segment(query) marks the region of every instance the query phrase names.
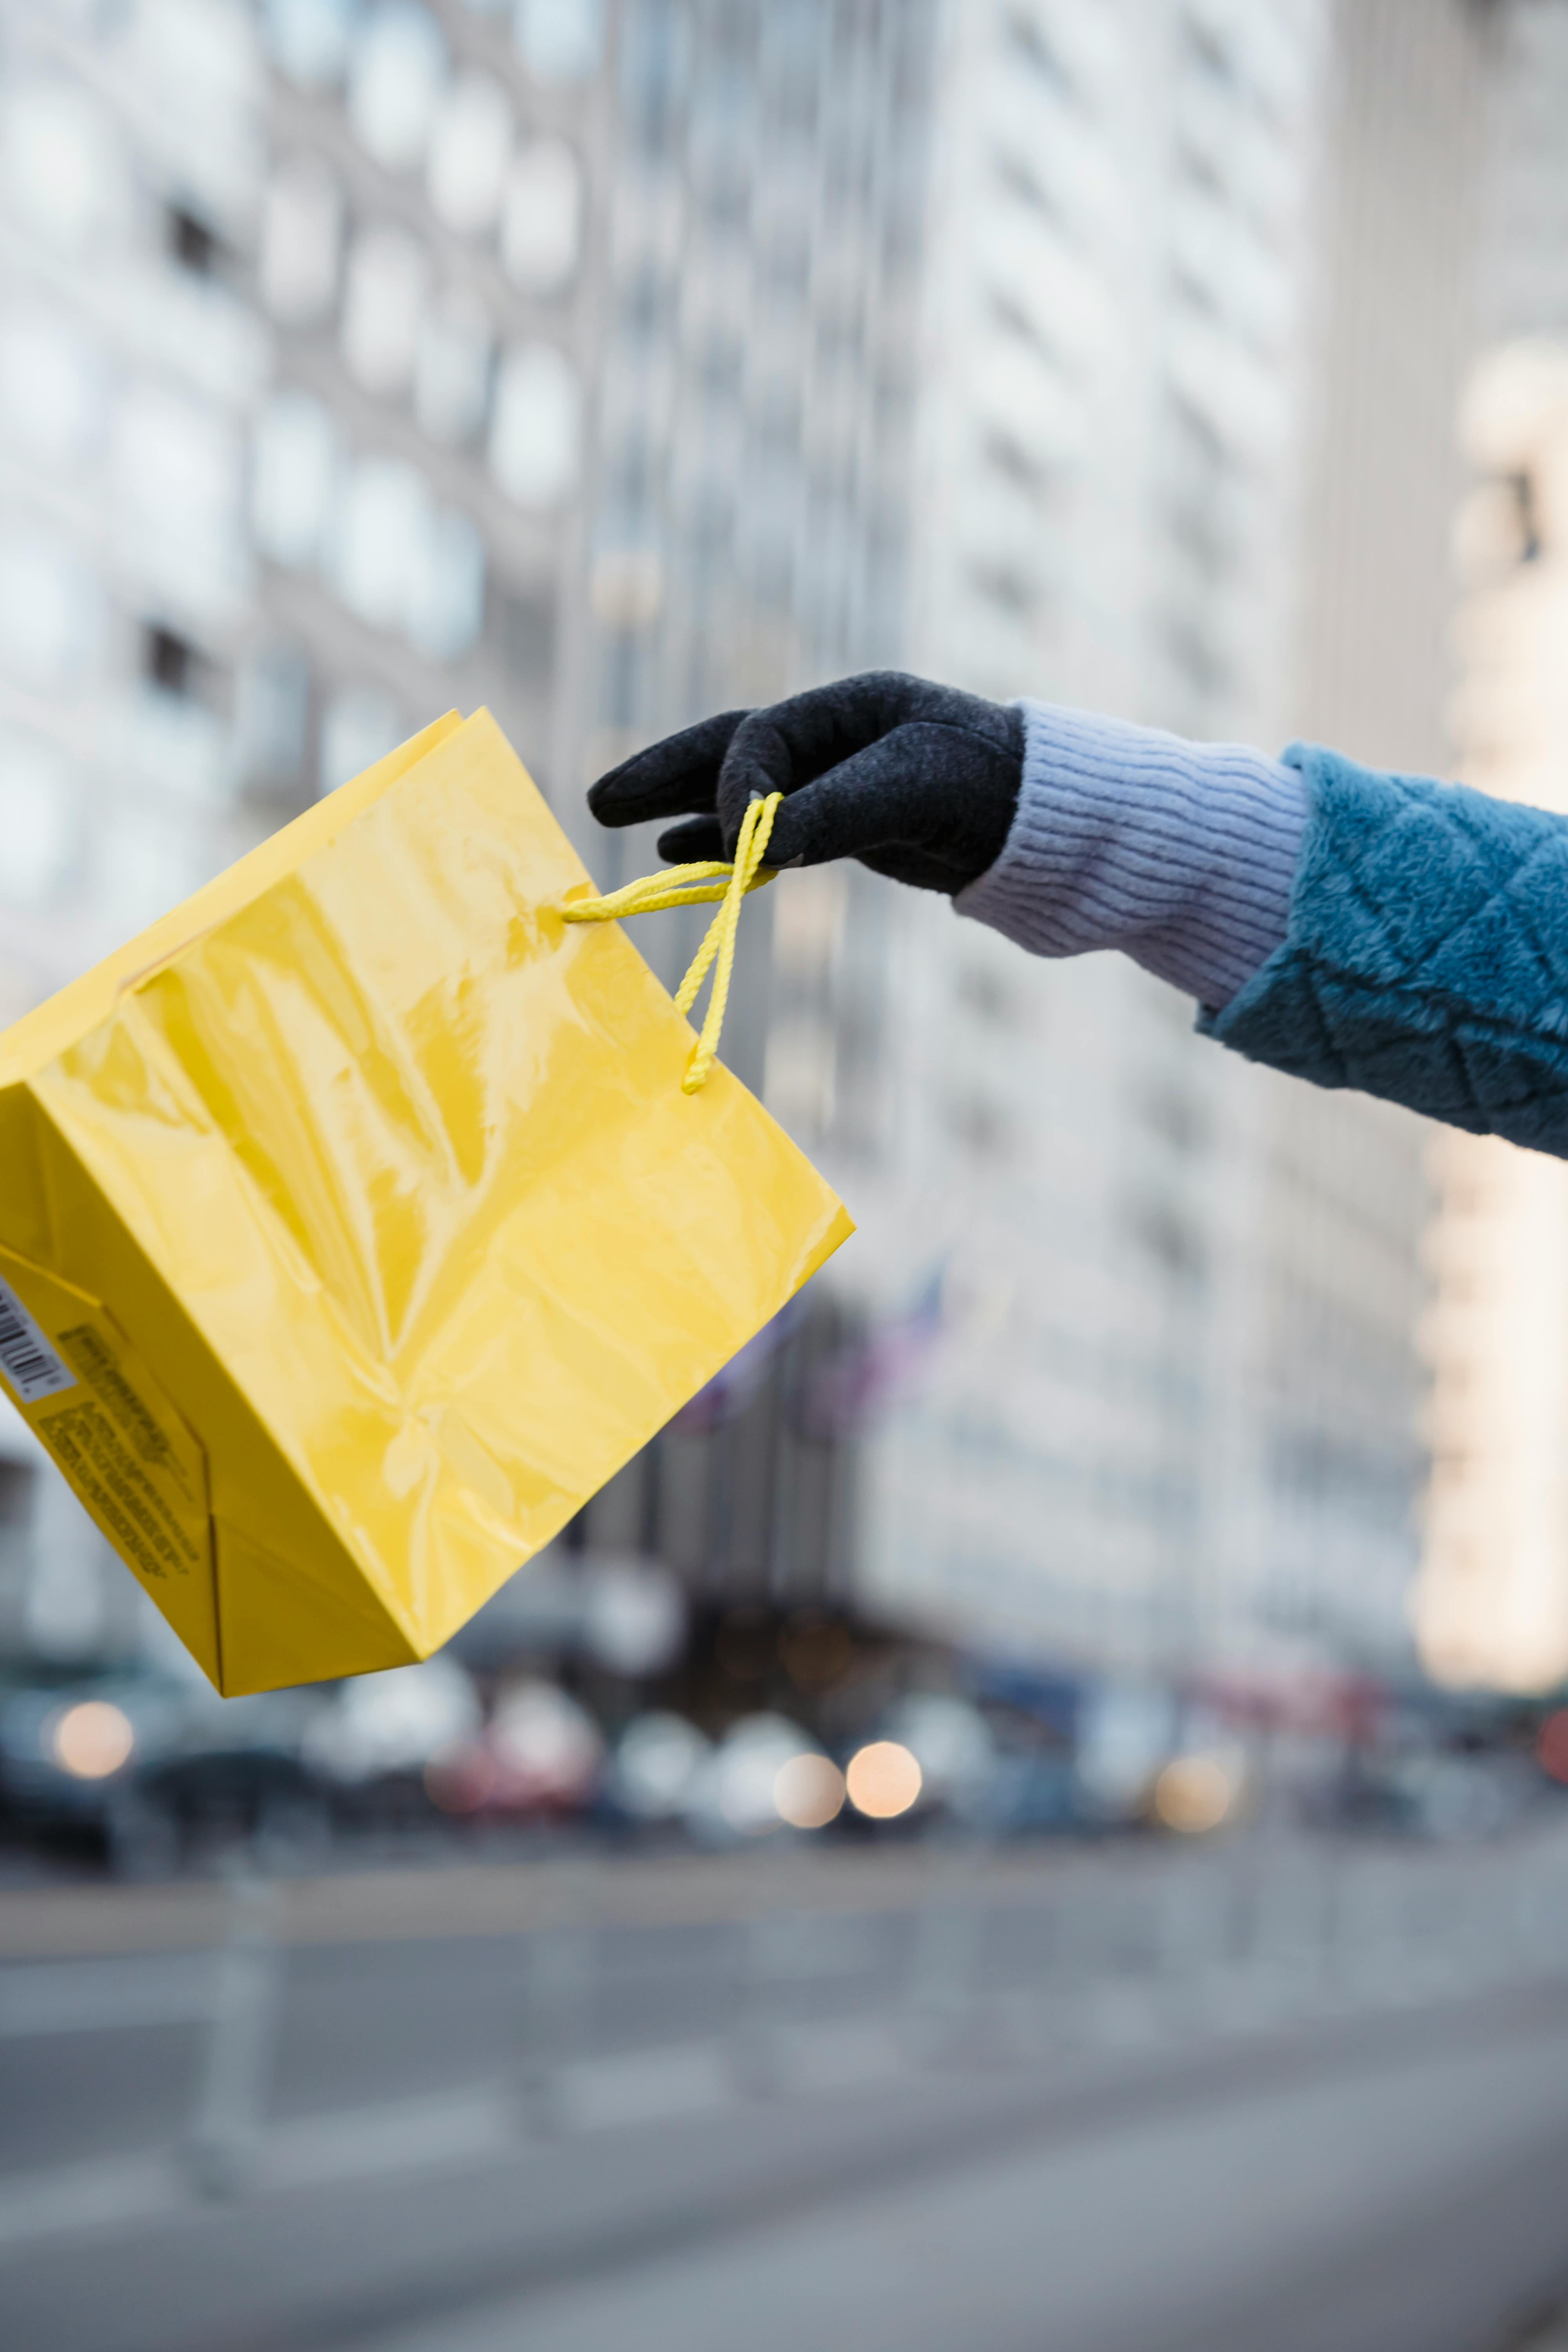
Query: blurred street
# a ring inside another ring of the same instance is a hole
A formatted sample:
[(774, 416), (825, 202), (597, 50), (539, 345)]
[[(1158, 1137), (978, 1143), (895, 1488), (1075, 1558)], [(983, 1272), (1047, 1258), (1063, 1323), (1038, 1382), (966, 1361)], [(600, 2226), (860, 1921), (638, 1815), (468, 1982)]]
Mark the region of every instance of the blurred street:
[(295, 1880), (18, 1888), (0, 1897), (0, 2292), (8, 2345), (65, 2352), (374, 2346), (392, 2352), (835, 2342), (879, 2347), (1243, 2347), (1501, 2352), (1568, 2282), (1562, 2217), (1568, 2190), (1568, 1848), (1542, 1829), (1505, 1847), (1413, 1851), (1276, 1839), (1180, 1854), (1148, 1846), (1001, 1854), (953, 1846), (606, 1861), (586, 1853)]

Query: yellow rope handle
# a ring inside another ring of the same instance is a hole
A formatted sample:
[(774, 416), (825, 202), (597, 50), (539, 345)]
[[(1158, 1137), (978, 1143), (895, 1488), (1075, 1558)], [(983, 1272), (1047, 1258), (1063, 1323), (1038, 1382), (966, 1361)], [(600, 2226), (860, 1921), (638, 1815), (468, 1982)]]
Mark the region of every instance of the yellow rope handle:
[(700, 1036), (682, 1080), (682, 1091), (692, 1095), (703, 1086), (713, 1064), (729, 994), (742, 898), (773, 880), (773, 870), (763, 866), (763, 859), (783, 793), (753, 799), (743, 816), (733, 862), (704, 861), (677, 866), (636, 880), (606, 897), (571, 904), (562, 910), (568, 923), (605, 921), (692, 903), (721, 901), (719, 910), (676, 993), (677, 1008), (689, 1014), (710, 967), (716, 964), (712, 992)]

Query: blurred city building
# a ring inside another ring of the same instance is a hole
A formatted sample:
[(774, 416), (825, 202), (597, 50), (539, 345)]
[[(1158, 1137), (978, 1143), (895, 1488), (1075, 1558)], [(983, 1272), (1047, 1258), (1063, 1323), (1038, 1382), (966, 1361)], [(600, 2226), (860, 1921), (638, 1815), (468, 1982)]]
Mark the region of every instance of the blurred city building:
[(1512, 0), (1494, 13), (1503, 58), (1491, 130), (1491, 160), (1482, 215), (1483, 262), (1477, 291), (1483, 340), (1496, 343), (1521, 335), (1568, 335), (1568, 172), (1564, 165), (1563, 125), (1568, 120), (1568, 8), (1562, 0)]
[[(915, 0), (626, 0), (617, 17), (614, 222), (600, 379), (598, 486), (589, 593), (596, 639), (591, 768), (713, 709), (770, 700), (822, 678), (904, 658), (935, 5)], [(590, 1507), (575, 1534), (593, 1548), (637, 1545), (664, 1556), (708, 1602), (808, 1606), (847, 1591), (858, 1542), (848, 1469), (855, 1433), (822, 1401), (839, 1359), (856, 1347), (853, 1307), (819, 1284), (802, 1316), (774, 1331), (749, 1373), (700, 1403)], [(874, 1166), (882, 1143), (884, 889), (859, 872), (804, 875), (747, 908), (724, 1055), (810, 1150), (828, 1137)], [(700, 937), (696, 919), (660, 919), (638, 942), (672, 982)], [(657, 864), (651, 831), (596, 843), (588, 853), (608, 883)]]
[(608, 99), (598, 0), (537, 0), (509, 14), (408, 0), (268, 0), (258, 20), (267, 71), (268, 165), (255, 225), (253, 279), (273, 352), (272, 382), (258, 425), (250, 471), (251, 521), (265, 620), (247, 653), (236, 725), (245, 785), (289, 802), (334, 788), (445, 707), (489, 704), (549, 791), (580, 775), (590, 385), (600, 364)]
[[(528, 0), (502, 14), (399, 0), (7, 1), (0, 15), (5, 90), (0, 110), (0, 1018), (10, 1018), (181, 898), (279, 824), (453, 703), (490, 705), (549, 786), (581, 780), (590, 383), (596, 363), (605, 221), (605, 22), (596, 0)], [(8, 1410), (0, 1436), (5, 1636), (69, 1652), (135, 1639), (134, 1593)]]
[[(1406, 764), (1441, 763), (1442, 546), (1453, 477), (1446, 457), (1470, 292), (1462, 237), (1490, 59), (1484, 26), (1468, 8), (990, 5), (886, 12), (804, 4), (784, 12), (672, 5), (629, 12), (620, 84), (647, 108), (635, 149), (666, 159), (635, 199), (638, 339), (606, 356), (603, 543), (596, 575), (604, 758), (697, 714), (891, 658), (1003, 698), (1026, 690), (1200, 733), (1279, 743), (1305, 728), (1353, 748), (1367, 712)], [(1186, 1005), (1119, 961), (1030, 967), (1002, 941), (855, 872), (792, 877), (748, 941), (739, 1065), (854, 1202), (862, 1236), (818, 1310), (816, 1374), (801, 1373), (797, 1336), (739, 1410), (696, 1437), (674, 1432), (586, 1515), (588, 1541), (643, 1541), (734, 1601), (816, 1602), (852, 1580), (867, 1607), (1089, 1664), (1171, 1670), (1205, 1656), (1404, 1664), (1419, 1475), (1422, 1132), (1381, 1107), (1307, 1097), (1196, 1042)], [(1383, 365), (1398, 334), (1432, 344), (1414, 409), (1431, 467), (1403, 466), (1373, 505), (1334, 491), (1412, 429), (1409, 374)], [(1366, 560), (1388, 540), (1405, 571), (1411, 654), (1355, 698), (1386, 590)], [(711, 328), (667, 325), (678, 282), (684, 318), (755, 320), (744, 368), (719, 366)], [(783, 211), (773, 112), (750, 134), (760, 89), (791, 130), (799, 193)], [(806, 257), (823, 176), (866, 193)], [(1426, 222), (1436, 234), (1380, 332), (1366, 321)], [(807, 1513), (783, 1511), (808, 1457), (817, 1472)], [(781, 284), (776, 236), (791, 219), (798, 259)], [(672, 975), (689, 943), (668, 934), (650, 950)], [(822, 354), (849, 354), (835, 402)], [(634, 841), (615, 874), (651, 862)]]
[(230, 730), (234, 671), (256, 623), (258, 585), (246, 522), (247, 445), (268, 374), (268, 341), (230, 261), (247, 246), (266, 155), (266, 88), (247, 14), (215, 0), (104, 13), (88, 6), (7, 5), (0, 19), (5, 83), (0, 127), (0, 400), (3, 404), (4, 568), (0, 571), (1, 894), (6, 908), (0, 991), (12, 1015), (175, 901), (258, 836), (263, 824), (242, 803)]
[[(1494, 46), (1479, 11), (1362, 5), (964, 8), (952, 13), (932, 212), (924, 429), (914, 660), (998, 696), (1025, 689), (1203, 735), (1279, 745), (1300, 734), (1403, 767), (1440, 769), (1452, 418), (1468, 344), (1472, 286), (1465, 228), (1477, 202)], [(917, 905), (901, 908), (900, 1136), (890, 1164), (925, 1180), (890, 1223), (951, 1255), (952, 1333), (922, 1387), (870, 1447), (868, 1573), (989, 1633), (1120, 1665), (1169, 1671), (1198, 1658), (1288, 1670), (1312, 1658), (1399, 1669), (1409, 1657), (1423, 1375), (1411, 1339), (1423, 1298), (1424, 1134), (1418, 1122), (1360, 1098), (1315, 1096), (1229, 1060), (1190, 1034), (1188, 1006), (1118, 960), (1029, 967), (1002, 942)]]
[[(1426, 1331), (1433, 1370), (1432, 1469), (1417, 1619), (1430, 1667), (1446, 1680), (1537, 1690), (1568, 1675), (1568, 1175), (1561, 1161), (1492, 1139), (1446, 1132), (1434, 1147), (1440, 1201), (1430, 1248), (1437, 1288)], [(1466, 780), (1487, 791), (1568, 814), (1568, 342), (1506, 345), (1478, 371), (1466, 408), (1468, 450), (1480, 478), (1461, 507), (1457, 541), (1468, 588), (1458, 624), (1462, 676), (1454, 710)]]
[[(1472, 474), (1458, 503), (1453, 545), (1462, 597), (1457, 628), (1458, 677), (1450, 719), (1467, 782), (1503, 796), (1568, 813), (1568, 710), (1563, 646), (1568, 640), (1568, 8), (1559, 0), (1523, 0), (1505, 13), (1478, 291), (1481, 336), (1492, 347), (1476, 369), (1464, 406), (1463, 452)], [(1447, 1134), (1435, 1138), (1433, 1162), (1438, 1204), (1429, 1250), (1436, 1290), (1425, 1337), (1432, 1368), (1431, 1470), (1416, 1617), (1426, 1663), (1445, 1681), (1544, 1688), (1568, 1674), (1568, 1493), (1563, 1466), (1568, 1419), (1568, 1194), (1559, 1163), (1494, 1140)]]
[[(879, 663), (1275, 746), (1300, 731), (1402, 766), (1440, 766), (1448, 434), (1472, 319), (1467, 224), (1489, 203), (1489, 255), (1549, 249), (1550, 114), (1510, 194), (1481, 157), (1489, 92), (1539, 74), (1547, 5), (1520, 0), (1506, 37), (1463, 0), (0, 0), (0, 498), (2, 1007), (16, 1012), (442, 707), (490, 703), (607, 886), (655, 862), (650, 837), (595, 835), (580, 789), (598, 768), (685, 719)], [(801, 874), (749, 906), (725, 1054), (840, 1183), (863, 1225), (854, 1255), (588, 1508), (571, 1544), (667, 1559), (708, 1606), (845, 1604), (1088, 1664), (1404, 1659), (1416, 1488), (1424, 1142), (1416, 1123), (1362, 1100), (1310, 1097), (1193, 1038), (1187, 1003), (1114, 958), (1049, 967), (858, 870)], [(0, 1558), (61, 1560), (19, 1440), (0, 1505)], [(662, 917), (638, 940), (672, 979), (695, 928)]]
[[(221, 0), (179, 0), (116, 11), (10, 0), (0, 13), (0, 997), (7, 1021), (188, 893), (269, 829), (268, 815), (247, 804), (237, 747), (237, 683), (258, 626), (261, 593), (245, 516), (247, 446), (269, 374), (268, 341), (247, 294), (246, 266), (267, 152), (266, 84), (247, 13)], [(0, 1434), (0, 1559), (10, 1570), (0, 1596), (0, 1639), (70, 1654), (133, 1641), (140, 1598), (7, 1404)]]

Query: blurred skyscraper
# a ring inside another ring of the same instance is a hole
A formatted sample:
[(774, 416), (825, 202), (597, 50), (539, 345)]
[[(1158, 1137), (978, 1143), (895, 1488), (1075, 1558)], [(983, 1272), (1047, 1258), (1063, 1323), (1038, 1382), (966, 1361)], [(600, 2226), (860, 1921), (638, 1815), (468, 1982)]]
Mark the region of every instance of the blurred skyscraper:
[[(1430, 1243), (1437, 1289), (1426, 1332), (1433, 1367), (1432, 1466), (1418, 1619), (1425, 1654), (1445, 1679), (1539, 1689), (1568, 1675), (1568, 1168), (1493, 1139), (1446, 1133), (1435, 1146), (1440, 1203)], [(1458, 539), (1468, 590), (1458, 625), (1464, 672), (1455, 712), (1467, 779), (1482, 789), (1568, 814), (1568, 343), (1508, 345), (1479, 371), (1468, 404), (1468, 447), (1481, 478), (1462, 509)]]
[[(1203, 734), (1280, 745), (1299, 732), (1393, 764), (1440, 767), (1450, 436), (1472, 297), (1464, 229), (1475, 207), (1490, 50), (1479, 13), (1460, 5), (1177, 5), (1089, 10), (1040, 4), (952, 11), (931, 233), (931, 287), (916, 659), (994, 694), (1028, 690)], [(1276, 1670), (1314, 1660), (1397, 1665), (1408, 1654), (1422, 1377), (1415, 1349), (1426, 1191), (1419, 1123), (1359, 1098), (1319, 1097), (1235, 1063), (1189, 1034), (1187, 1006), (1114, 960), (1046, 970), (918, 905), (903, 914), (900, 1168), (928, 1171), (939, 1187), (901, 1219), (952, 1252), (952, 1333), (927, 1383), (873, 1446), (872, 1574), (988, 1628), (1137, 1666), (1202, 1659)]]
[[(863, 28), (839, 113), (798, 118), (807, 151), (841, 123), (871, 159), (887, 152), (878, 125), (895, 91), (901, 168), (878, 175), (903, 266), (895, 299), (868, 311), (886, 340), (849, 382), (879, 403), (885, 592), (861, 607), (870, 629), (827, 638), (800, 625), (810, 569), (777, 559), (773, 630), (758, 630), (741, 509), (718, 505), (709, 561), (740, 619), (720, 669), (671, 657), (679, 623), (620, 651), (622, 744), (710, 709), (886, 655), (1000, 697), (1030, 690), (1201, 733), (1278, 743), (1308, 730), (1368, 757), (1439, 768), (1451, 423), (1471, 314), (1468, 247), (1493, 53), (1482, 13), (1459, 5), (1084, 5), (973, 0), (904, 18), (901, 55), (877, 10), (802, 5), (791, 19), (805, 59)], [(841, 1389), (883, 1408), (858, 1426), (861, 1475), (849, 1552), (872, 1605), (1093, 1661), (1405, 1659), (1424, 1376), (1412, 1340), (1423, 1297), (1424, 1137), (1416, 1122), (1361, 1100), (1317, 1097), (1235, 1064), (1191, 1036), (1188, 1007), (1121, 962), (1032, 967), (999, 940), (854, 872), (794, 876), (773, 897), (771, 971), (752, 926), (746, 1069), (857, 1206), (863, 1235), (841, 1272), (874, 1336)], [(743, 9), (652, 9), (670, 152), (703, 121), (704, 73), (726, 66), (720, 112), (743, 126), (766, 56)], [(740, 475), (782, 550), (819, 536), (784, 431)], [(767, 232), (741, 173), (722, 217), (732, 316), (774, 289), (738, 272)], [(806, 271), (784, 349), (795, 363), (837, 280)], [(716, 251), (689, 229), (679, 278), (700, 312)], [(638, 476), (647, 530), (671, 531), (670, 471)], [(692, 363), (673, 334), (655, 406), (680, 407)], [(753, 1540), (739, 1584), (767, 1589), (766, 1545)]]
[[(1308, 730), (1370, 757), (1437, 764), (1447, 425), (1463, 346), (1474, 132), (1491, 67), (1483, 11), (1442, 0), (0, 0), (6, 79), (0, 134), (0, 488), (7, 510), (0, 576), (0, 988), (16, 1010), (442, 707), (489, 701), (608, 884), (653, 862), (648, 839), (591, 837), (580, 789), (597, 767), (684, 719), (880, 662), (1272, 745)], [(1277, 1083), (1192, 1038), (1188, 1005), (1114, 959), (1052, 968), (858, 869), (796, 875), (749, 908), (725, 1053), (841, 1183), (864, 1228), (854, 1255), (774, 1357), (616, 1481), (580, 1529), (594, 1544), (659, 1549), (722, 1595), (805, 1600), (856, 1571), (871, 1603), (1090, 1660), (1400, 1655), (1412, 1546), (1422, 1148), (1413, 1121)], [(669, 977), (691, 942), (672, 917), (643, 927), (639, 943)]]
[(243, 680), (242, 756), (254, 788), (310, 797), (343, 781), (442, 706), (489, 703), (549, 787), (580, 770), (584, 650), (582, 576), (590, 448), (587, 388), (598, 370), (605, 223), (604, 26), (597, 0), (533, 0), (510, 15), (405, 0), (268, 0), (263, 15), (270, 153), (255, 246), (256, 288), (276, 352), (273, 385), (257, 430), (250, 502), (268, 624)]
[(1563, 0), (1512, 0), (1497, 13), (1502, 65), (1491, 131), (1492, 161), (1482, 221), (1483, 267), (1479, 289), (1481, 333), (1488, 341), (1525, 335), (1568, 336), (1568, 165), (1564, 156), (1568, 106), (1568, 8)]
[[(1432, 1368), (1432, 1465), (1417, 1618), (1425, 1655), (1445, 1679), (1535, 1688), (1568, 1674), (1568, 1185), (1560, 1163), (1495, 1140), (1448, 1134), (1434, 1151), (1439, 1205), (1429, 1244), (1437, 1289), (1426, 1332)], [(1484, 790), (1568, 814), (1568, 10), (1556, 0), (1529, 0), (1508, 18), (1481, 292), (1482, 328), (1502, 341), (1479, 365), (1465, 404), (1465, 452), (1475, 472), (1457, 514), (1456, 551), (1464, 593), (1457, 629), (1460, 672), (1452, 716), (1466, 781)]]
[[(524, 0), (506, 14), (398, 0), (5, 0), (0, 180), (0, 1016), (18, 1011), (182, 898), (267, 831), (453, 702), (489, 702), (546, 782), (581, 778), (589, 383), (599, 346), (597, 258), (604, 254), (605, 23), (597, 0)], [(94, 1538), (12, 1424), (0, 1521), (9, 1518), (14, 1603), (24, 1517), (33, 1519), (31, 1619), (58, 1645), (103, 1637), (103, 1602), (130, 1600), (129, 1580), (94, 1574)]]
[(210, 0), (105, 13), (88, 6), (7, 5), (0, 17), (5, 86), (0, 115), (0, 457), (5, 510), (0, 563), (0, 896), (5, 908), (0, 991), (13, 1013), (178, 898), (257, 835), (237, 793), (228, 723), (231, 668), (253, 623), (257, 586), (245, 519), (246, 446), (269, 366), (266, 336), (227, 261), (247, 245), (266, 152), (265, 87), (246, 13)]
[[(245, 519), (247, 445), (269, 371), (268, 342), (234, 257), (247, 251), (266, 154), (266, 88), (247, 14), (219, 0), (178, 0), (121, 10), (8, 0), (0, 13), (0, 1016), (7, 1020), (166, 908), (255, 840), (267, 823), (240, 793), (231, 723), (233, 680), (258, 616), (258, 585)], [(68, 1650), (129, 1636), (138, 1594), (123, 1572), (106, 1573), (102, 1542), (7, 1408), (0, 1443), (0, 1549), (11, 1571), (0, 1601), (5, 1636)]]
[[(906, 637), (934, 0), (627, 0), (618, 15), (612, 246), (600, 382), (600, 478), (589, 592), (596, 640), (591, 770), (710, 709), (769, 700), (821, 678), (902, 658)], [(731, 1410), (679, 1424), (586, 1513), (590, 1541), (658, 1548), (710, 1597), (739, 1603), (815, 1599), (843, 1583), (858, 1540), (840, 1481), (846, 1445), (804, 1402), (811, 1368), (832, 1352), (838, 1320), (831, 1293), (818, 1285), (807, 1317)], [(885, 893), (865, 875), (803, 875), (747, 909), (724, 1055), (811, 1149), (826, 1134), (876, 1159), (884, 1083), (880, 992)], [(671, 981), (697, 942), (697, 924), (662, 919), (638, 942)], [(647, 835), (594, 845), (589, 855), (607, 880), (655, 863)]]

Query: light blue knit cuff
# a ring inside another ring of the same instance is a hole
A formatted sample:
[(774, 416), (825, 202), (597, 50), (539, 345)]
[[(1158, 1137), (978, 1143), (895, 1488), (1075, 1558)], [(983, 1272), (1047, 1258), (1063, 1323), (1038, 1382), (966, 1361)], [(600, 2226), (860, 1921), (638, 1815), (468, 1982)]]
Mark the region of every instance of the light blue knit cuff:
[(997, 861), (953, 900), (961, 913), (989, 924), (1034, 953), (1055, 958), (1114, 947), (1211, 1009), (1223, 1007), (1282, 940), (1308, 808), (1306, 787), (1298, 772), (1246, 746), (1195, 743), (1165, 732), (1025, 699), (1026, 750), (1019, 803), (1007, 840)]

